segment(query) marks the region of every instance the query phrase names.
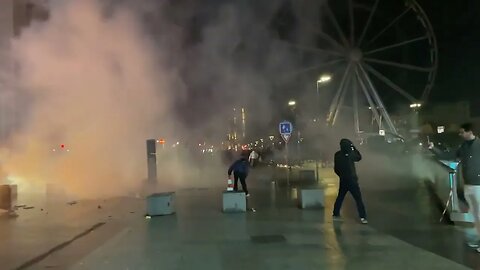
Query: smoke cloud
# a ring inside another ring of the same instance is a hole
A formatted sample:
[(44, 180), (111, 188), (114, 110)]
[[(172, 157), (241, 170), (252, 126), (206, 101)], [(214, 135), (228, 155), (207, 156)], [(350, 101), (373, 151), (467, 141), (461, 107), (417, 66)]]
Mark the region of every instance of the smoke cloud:
[[(283, 1), (200, 1), (132, 1), (68, 0), (51, 2), (49, 19), (44, 22), (35, 22), (14, 40), (12, 56), (18, 68), (15, 80), (22, 106), (17, 107), (21, 122), (3, 155), (3, 170), (23, 188), (35, 183), (52, 183), (63, 186), (70, 192), (82, 197), (100, 197), (120, 195), (138, 188), (146, 176), (145, 140), (151, 138), (167, 138), (166, 149), (173, 149), (172, 144), (180, 143), (175, 149), (161, 152), (159, 156), (159, 179), (163, 189), (174, 189), (182, 187), (224, 185), (225, 165), (215, 156), (206, 161), (199, 156), (199, 149), (191, 152), (192, 146), (205, 143), (212, 144), (226, 138), (233, 108), (245, 107), (247, 111), (247, 132), (250, 137), (269, 136), (282, 116), (278, 104), (286, 104), (287, 98), (310, 101), (315, 98), (315, 81), (293, 76), (295, 72), (323, 62), (325, 58), (300, 53), (283, 41), (278, 31), (272, 31), (272, 22), (279, 29), (283, 24), (274, 20), (283, 9)], [(299, 19), (287, 39), (306, 46), (315, 46), (315, 31), (321, 27), (320, 9), (323, 1), (292, 1), (291, 12)], [(336, 132), (327, 129), (313, 132), (323, 136), (310, 141), (309, 147), (320, 149), (332, 157), (340, 138), (349, 137), (353, 129), (350, 121), (340, 124)], [(2, 89), (2, 96), (11, 93)], [(316, 107), (303, 109), (316, 111)]]
[(172, 119), (169, 115), (173, 89), (178, 89), (179, 85), (172, 86), (175, 76), (170, 69), (161, 63), (161, 55), (150, 38), (145, 33), (135, 14), (120, 6), (115, 8), (107, 16), (99, 1), (88, 0), (84, 1), (59, 1), (50, 7), (50, 19), (46, 22), (37, 22), (26, 30), (13, 42), (13, 55), (19, 66), (17, 79), (20, 87), (30, 99), (29, 116), (13, 139), (11, 151), (4, 168), (9, 174), (23, 178), (21, 185), (37, 181), (56, 183), (65, 186), (71, 191), (82, 196), (113, 195), (139, 181), (145, 173), (145, 139), (157, 137), (159, 133), (169, 129)]
[[(84, 1), (52, 1), (49, 7), (50, 18), (44, 22), (33, 22), (13, 43), (12, 55), (17, 67), (15, 87), (24, 107), (16, 109), (22, 120), (3, 156), (3, 169), (21, 189), (37, 183), (51, 183), (65, 187), (70, 192), (83, 197), (110, 196), (122, 194), (136, 187), (146, 176), (145, 138), (168, 138), (167, 149), (177, 140), (193, 144), (225, 139), (232, 108), (239, 106), (256, 109), (254, 114), (247, 114), (253, 128), (267, 124), (272, 118), (271, 94), (277, 71), (294, 62), (284, 48), (276, 45), (268, 27), (268, 19), (276, 9), (276, 5), (250, 5), (235, 3), (217, 4), (203, 14), (207, 21), (197, 33), (199, 41), (185, 41), (196, 34), (189, 33), (188, 27), (195, 12), (167, 13), (181, 8), (146, 1), (140, 5), (133, 5), (132, 1), (111, 2), (88, 0)], [(172, 182), (187, 182), (204, 164), (195, 164), (198, 160), (186, 154), (180, 159), (164, 152), (160, 157), (162, 180), (173, 188)], [(209, 162), (210, 170), (224, 173), (223, 165), (216, 159)], [(223, 183), (223, 179), (216, 175), (216, 181)]]

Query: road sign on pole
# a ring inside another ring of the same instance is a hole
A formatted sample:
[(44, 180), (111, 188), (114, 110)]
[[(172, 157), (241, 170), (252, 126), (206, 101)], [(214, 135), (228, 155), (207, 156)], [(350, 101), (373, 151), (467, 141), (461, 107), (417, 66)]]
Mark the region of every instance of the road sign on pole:
[(287, 121), (284, 121), (279, 124), (279, 132), (281, 136), (285, 142), (286, 156), (285, 155), (286, 160), (285, 160), (287, 167), (287, 172), (286, 170), (287, 176), (287, 186), (289, 186), (290, 178), (289, 153), (288, 144), (290, 138), (293, 131), (293, 127), (292, 123)]
[(288, 143), (290, 138), (293, 131), (293, 127), (292, 123), (287, 121), (284, 121), (279, 124), (279, 132), (285, 143)]

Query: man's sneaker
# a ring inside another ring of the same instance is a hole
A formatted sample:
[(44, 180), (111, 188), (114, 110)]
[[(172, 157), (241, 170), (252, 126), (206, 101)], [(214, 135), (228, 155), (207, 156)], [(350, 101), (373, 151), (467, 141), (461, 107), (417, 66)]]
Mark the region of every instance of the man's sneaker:
[(480, 246), (478, 241), (469, 241), (471, 242), (467, 242), (467, 246), (470, 248), (479, 248)]
[(362, 224), (368, 224), (368, 223), (367, 219), (363, 218), (361, 218), (360, 221)]
[(342, 220), (341, 216), (339, 216), (333, 215), (332, 217), (333, 221), (342, 221)]

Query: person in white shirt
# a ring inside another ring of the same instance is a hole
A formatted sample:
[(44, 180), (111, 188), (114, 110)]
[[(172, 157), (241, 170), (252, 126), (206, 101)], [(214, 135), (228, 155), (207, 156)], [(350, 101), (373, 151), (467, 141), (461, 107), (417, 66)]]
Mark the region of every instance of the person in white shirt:
[(259, 157), (258, 153), (256, 153), (253, 149), (249, 156), (249, 161), (251, 166), (253, 167), (255, 165), (256, 161)]

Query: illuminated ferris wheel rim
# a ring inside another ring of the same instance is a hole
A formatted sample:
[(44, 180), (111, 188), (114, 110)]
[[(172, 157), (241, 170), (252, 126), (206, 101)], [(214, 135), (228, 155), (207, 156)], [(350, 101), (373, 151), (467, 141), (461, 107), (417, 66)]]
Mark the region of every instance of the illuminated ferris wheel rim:
[[(328, 33), (315, 29), (315, 34), (331, 46), (328, 48), (312, 47), (287, 42), (287, 45), (296, 49), (333, 57), (334, 58), (313, 67), (309, 67), (296, 72), (298, 74), (326, 68), (343, 63), (345, 67), (337, 90), (331, 104), (327, 120), (329, 124), (334, 125), (349, 88), (353, 88), (352, 93), (356, 129), (357, 133), (361, 133), (358, 117), (358, 95), (362, 94), (366, 99), (374, 117), (380, 129), (385, 129), (385, 124), (391, 134), (398, 134), (396, 129), (388, 114), (374, 82), (373, 77), (398, 93), (410, 102), (416, 108), (427, 102), (436, 78), (438, 63), (438, 48), (433, 28), (425, 12), (415, 0), (406, 0), (404, 10), (399, 10), (398, 16), (393, 18), (377, 33), (367, 42), (366, 36), (378, 10), (381, 0), (373, 0), (371, 7), (364, 4), (358, 4), (353, 0), (348, 0), (349, 37), (340, 24), (328, 1), (324, 5), (329, 20), (337, 34), (337, 39)], [(366, 50), (363, 45), (370, 45), (412, 12), (421, 25), (422, 34), (409, 39), (397, 41), (388, 45)], [(428, 66), (422, 66), (378, 58), (373, 54), (403, 47), (424, 41), (428, 42), (425, 58)], [(416, 97), (378, 70), (375, 66), (383, 66), (409, 72), (425, 74), (426, 82), (421, 95)], [(354, 18), (355, 12), (360, 9), (369, 11), (368, 18), (358, 38), (355, 34), (357, 26)]]

